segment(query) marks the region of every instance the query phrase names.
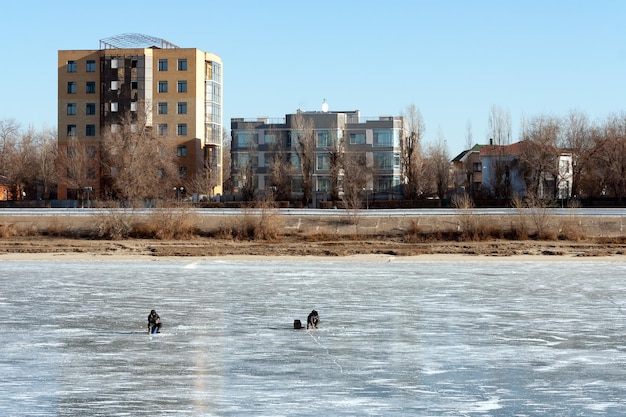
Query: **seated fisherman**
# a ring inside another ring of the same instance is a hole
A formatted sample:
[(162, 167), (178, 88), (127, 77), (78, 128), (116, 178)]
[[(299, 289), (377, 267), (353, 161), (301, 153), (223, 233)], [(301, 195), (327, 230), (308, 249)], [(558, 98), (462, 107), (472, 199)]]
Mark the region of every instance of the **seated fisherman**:
[(155, 310), (151, 310), (151, 311), (148, 317), (148, 333), (152, 334), (153, 333), (159, 333), (161, 325), (160, 321), (160, 317)]
[(308, 315), (307, 320), (307, 329), (312, 328), (316, 329), (318, 325), (319, 321), (319, 316), (317, 311), (316, 310), (312, 310), (312, 312)]

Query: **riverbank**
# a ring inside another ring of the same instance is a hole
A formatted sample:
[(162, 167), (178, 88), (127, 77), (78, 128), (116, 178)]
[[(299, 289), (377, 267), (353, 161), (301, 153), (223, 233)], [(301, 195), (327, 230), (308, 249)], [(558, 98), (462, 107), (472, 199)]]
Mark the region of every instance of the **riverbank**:
[(287, 260), (292, 259), (370, 261), (458, 261), (487, 260), (546, 261), (597, 260), (617, 262), (626, 262), (626, 244), (591, 241), (541, 241), (527, 240), (521, 241), (495, 240), (472, 242), (440, 241), (409, 243), (393, 238), (342, 239), (338, 238), (314, 241), (309, 238), (294, 236), (281, 238), (274, 241), (238, 241), (229, 239), (197, 238), (182, 240), (137, 239), (111, 240), (75, 239), (43, 236), (22, 237), (16, 236), (0, 239), (0, 260), (91, 260), (176, 259), (186, 258), (195, 259), (232, 259), (239, 260), (256, 259), (273, 260), (280, 259)]

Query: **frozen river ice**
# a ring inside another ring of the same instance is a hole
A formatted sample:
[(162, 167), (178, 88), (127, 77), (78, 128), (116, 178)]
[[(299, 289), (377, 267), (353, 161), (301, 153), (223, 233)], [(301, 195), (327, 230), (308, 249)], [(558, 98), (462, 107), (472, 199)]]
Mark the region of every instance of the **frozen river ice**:
[[(626, 264), (593, 262), (404, 262), (370, 263), (365, 262), (185, 261), (0, 261), (0, 416), (153, 416), (162, 415), (233, 416), (626, 416)], [(303, 320), (314, 307), (322, 319), (318, 330), (293, 330), (293, 320)], [(147, 315), (154, 307), (164, 322), (160, 335), (147, 335)]]

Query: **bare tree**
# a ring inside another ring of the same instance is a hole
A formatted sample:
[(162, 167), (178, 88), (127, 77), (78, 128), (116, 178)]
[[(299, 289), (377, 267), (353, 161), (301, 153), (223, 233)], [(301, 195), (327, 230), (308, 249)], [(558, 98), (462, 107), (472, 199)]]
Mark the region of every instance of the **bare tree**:
[(92, 185), (96, 177), (96, 170), (99, 162), (98, 153), (98, 148), (94, 142), (86, 142), (82, 141), (74, 135), (63, 149), (62, 153), (58, 155), (58, 159), (60, 166), (65, 167), (65, 172), (60, 175), (59, 181), (66, 186), (71, 196), (83, 201), (87, 197), (86, 193)]
[(222, 184), (224, 195), (228, 192), (232, 192), (232, 187), (231, 168), (232, 164), (231, 147), (231, 138), (224, 129), (222, 143)]
[(470, 149), (474, 146), (473, 139), (473, 131), (471, 121), (468, 120), (466, 124), (465, 143), (465, 147), (466, 149)]
[(165, 198), (171, 194), (171, 187), (178, 178), (178, 174), (174, 160), (174, 146), (167, 143), (166, 138), (154, 134), (152, 127), (147, 123), (148, 119), (144, 113), (138, 111), (135, 117), (128, 111), (117, 124), (105, 127), (106, 132), (103, 136), (101, 152), (103, 166), (107, 171), (110, 181), (108, 190), (112, 198), (119, 199), (129, 202), (138, 199), (146, 199)]
[(291, 178), (293, 171), (291, 164), (290, 154), (287, 150), (284, 136), (281, 131), (270, 131), (269, 136), (274, 139), (269, 145), (269, 185), (274, 188), (273, 196), (274, 200), (281, 201), (288, 201), (291, 194)]
[(218, 161), (221, 159), (222, 148), (205, 146), (202, 150), (202, 167), (201, 171), (192, 176), (191, 180), (185, 182), (186, 189), (190, 192), (208, 196), (211, 199), (214, 195), (214, 190), (219, 184), (221, 167)]
[(598, 149), (594, 144), (593, 138), (597, 136), (595, 128), (590, 125), (587, 115), (581, 112), (574, 111), (570, 111), (570, 113), (564, 118), (560, 146), (570, 150), (573, 158), (572, 175), (572, 190), (575, 196), (583, 197), (590, 193), (593, 186), (591, 185), (594, 181), (592, 178), (593, 167), (592, 163), (595, 151)]
[(430, 170), (432, 176), (436, 194), (440, 200), (443, 200), (448, 192), (451, 179), (450, 169), (451, 169), (450, 157), (447, 149), (447, 145), (442, 131), (439, 129), (437, 142), (431, 145), (428, 150), (428, 158)]
[(622, 113), (618, 115), (611, 115), (604, 124), (601, 140), (597, 145), (599, 149), (593, 153), (597, 162), (597, 172), (601, 176), (601, 180), (605, 185), (602, 191), (615, 197), (620, 201), (626, 196), (626, 113)]
[(343, 193), (342, 198), (345, 208), (353, 210), (358, 210), (362, 204), (363, 192), (366, 188), (371, 176), (371, 171), (366, 164), (366, 155), (362, 152), (355, 153), (351, 152), (344, 155), (344, 174), (342, 184)]
[(494, 163), (493, 177), (491, 183), (493, 186), (493, 193), (497, 199), (510, 197), (511, 186), (510, 169), (510, 161), (504, 156), (505, 147), (510, 144), (512, 128), (510, 113), (506, 112), (499, 107), (494, 105), (491, 109), (488, 120), (488, 132), (490, 145), (495, 145), (494, 151), (496, 155)]
[(3, 175), (9, 178), (11, 174), (7, 171), (10, 169), (9, 161), (15, 151), (15, 146), (19, 136), (21, 128), (19, 123), (14, 119), (6, 119), (4, 120), (0, 120), (0, 175)]
[(15, 145), (15, 151), (10, 161), (10, 167), (11, 177), (13, 181), (19, 189), (15, 190), (17, 195), (21, 194), (20, 198), (36, 199), (36, 181), (39, 175), (37, 161), (37, 156), (40, 150), (37, 143), (39, 134), (31, 125), (27, 130), (22, 132), (19, 139)]
[(556, 118), (544, 115), (540, 115), (531, 119), (529, 123), (523, 127), (522, 138), (522, 152), (520, 156), (520, 169), (524, 176), (527, 194), (543, 198), (556, 197), (562, 174), (559, 169), (559, 160), (560, 150), (557, 145), (560, 128), (560, 121)]
[(340, 133), (334, 125), (330, 131), (330, 145), (327, 150), (329, 162), (330, 192), (330, 199), (333, 201), (339, 201), (340, 183), (340, 179), (343, 171), (345, 147), (344, 135)]
[(302, 201), (305, 207), (312, 201), (313, 182), (313, 176), (315, 157), (316, 139), (314, 123), (312, 119), (303, 117), (302, 112), (298, 112), (293, 119), (293, 141), (295, 145), (295, 151), (298, 157), (301, 170), (302, 180), (303, 197)]
[(58, 178), (57, 167), (57, 161), (58, 151), (57, 147), (58, 139), (58, 134), (56, 129), (49, 130), (45, 129), (39, 136), (37, 146), (39, 150), (37, 154), (37, 165), (38, 177), (42, 183), (41, 198), (46, 199), (51, 199), (51, 190), (56, 183)]
[(420, 111), (413, 105), (409, 105), (405, 117), (405, 121), (406, 127), (403, 131), (400, 139), (401, 167), (404, 186), (404, 193), (406, 199), (413, 200), (419, 198), (423, 193), (421, 181), (423, 174), (423, 165), (422, 142), (425, 131), (425, 125)]

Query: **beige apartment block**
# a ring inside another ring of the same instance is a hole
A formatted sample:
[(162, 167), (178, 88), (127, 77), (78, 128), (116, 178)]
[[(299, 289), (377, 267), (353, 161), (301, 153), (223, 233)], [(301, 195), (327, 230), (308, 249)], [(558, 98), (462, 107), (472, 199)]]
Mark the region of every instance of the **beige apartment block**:
[[(59, 159), (58, 172), (61, 179), (58, 192), (59, 199), (76, 199), (88, 197), (107, 198), (107, 182), (115, 173), (108, 172), (99, 161), (98, 152), (103, 136), (129, 119), (143, 117), (153, 134), (165, 137), (168, 143), (175, 147), (179, 178), (175, 183), (179, 199), (181, 190), (187, 191), (186, 185), (208, 168), (218, 177), (208, 197), (222, 193), (222, 61), (219, 56), (193, 48), (182, 48), (160, 39), (138, 34), (126, 34), (102, 40), (98, 50), (58, 50), (58, 131)], [(76, 164), (77, 148), (86, 149), (80, 163), (79, 176), (85, 178), (79, 182), (74, 174), (71, 181), (66, 179), (71, 175), (68, 164)]]

